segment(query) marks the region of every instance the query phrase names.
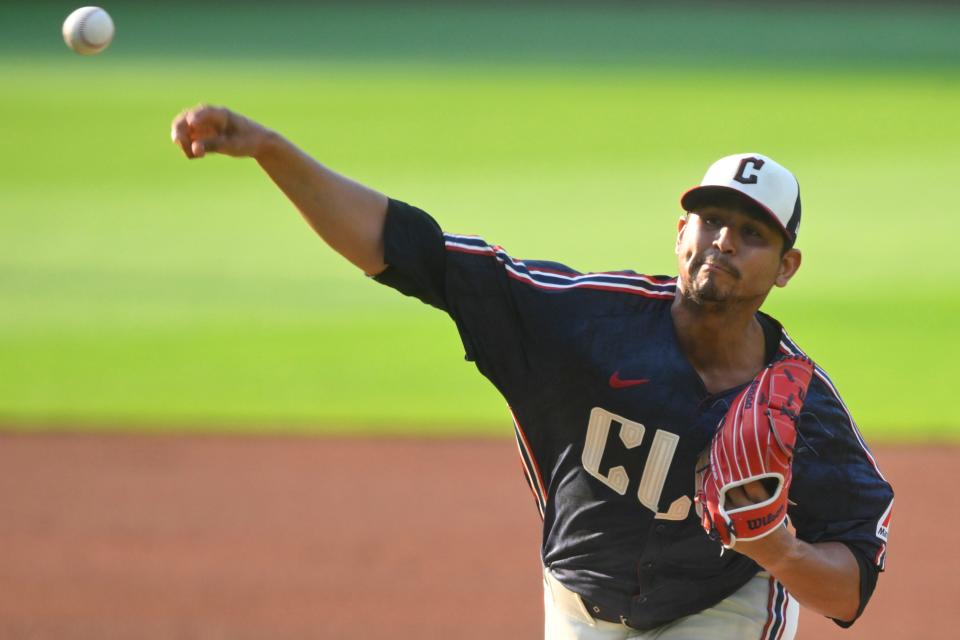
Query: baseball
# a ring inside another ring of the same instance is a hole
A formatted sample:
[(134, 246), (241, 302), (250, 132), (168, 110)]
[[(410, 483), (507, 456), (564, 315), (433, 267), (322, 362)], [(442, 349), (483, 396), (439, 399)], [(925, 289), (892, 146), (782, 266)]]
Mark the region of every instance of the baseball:
[(83, 55), (92, 55), (101, 52), (111, 43), (115, 31), (113, 22), (110, 16), (104, 9), (94, 6), (88, 6), (76, 9), (65, 20), (62, 29), (63, 36), (66, 43), (74, 52)]

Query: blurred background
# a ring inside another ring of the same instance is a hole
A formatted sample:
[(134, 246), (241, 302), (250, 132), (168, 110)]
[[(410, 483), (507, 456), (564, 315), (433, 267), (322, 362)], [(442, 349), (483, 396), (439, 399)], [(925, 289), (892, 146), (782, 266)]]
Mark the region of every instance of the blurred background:
[(960, 406), (930, 399), (952, 396), (960, 301), (960, 265), (952, 249), (960, 227), (952, 203), (960, 162), (955, 146), (960, 132), (960, 13), (950, 3), (368, 2), (209, 2), (110, 2), (118, 34), (106, 53), (82, 58), (65, 48), (58, 28), (73, 4), (61, 2), (4, 2), (0, 8), (0, 81), (0, 243), (0, 420), (6, 429), (157, 429), (161, 430), (508, 434), (507, 414), (495, 392), (465, 361), (453, 326), (442, 314), (369, 281), (320, 242), (253, 162), (219, 158), (189, 164), (169, 141), (169, 122), (181, 109), (202, 102), (226, 105), (284, 133), (328, 166), (432, 213), (449, 232), (479, 234), (521, 258), (553, 259), (583, 270), (634, 269), (645, 273), (674, 274), (672, 247), (679, 196), (721, 155), (754, 150), (773, 156), (799, 175), (803, 198), (803, 268), (787, 290), (775, 291), (765, 307), (833, 377), (869, 439), (957, 439)]
[(345, 638), (385, 628), (392, 638), (531, 638), (540, 635), (539, 524), (517, 468), (508, 412), (492, 387), (465, 361), (454, 326), (443, 314), (371, 281), (323, 245), (253, 161), (215, 157), (189, 163), (169, 140), (169, 123), (180, 110), (201, 102), (225, 105), (280, 131), (328, 166), (434, 214), (446, 231), (480, 235), (518, 257), (558, 260), (584, 271), (625, 269), (671, 275), (679, 196), (721, 155), (753, 151), (770, 155), (794, 171), (801, 182), (803, 267), (787, 289), (774, 291), (765, 307), (831, 374), (898, 492), (889, 565), (866, 616), (848, 633), (804, 611), (801, 638), (950, 637), (948, 612), (960, 596), (949, 503), (931, 490), (956, 460), (960, 406), (951, 403), (959, 345), (960, 265), (953, 245), (960, 234), (953, 198), (960, 173), (960, 8), (949, 2), (271, 2), (108, 2), (117, 37), (103, 54), (83, 58), (66, 49), (59, 30), (72, 2), (0, 2), (0, 468), (0, 638)]

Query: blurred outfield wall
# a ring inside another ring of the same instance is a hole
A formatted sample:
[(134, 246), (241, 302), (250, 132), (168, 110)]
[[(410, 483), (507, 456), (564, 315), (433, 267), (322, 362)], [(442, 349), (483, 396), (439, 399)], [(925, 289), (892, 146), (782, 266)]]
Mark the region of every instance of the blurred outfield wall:
[(502, 401), (466, 362), (451, 324), (439, 314), (367, 281), (322, 246), (252, 163), (216, 158), (188, 164), (169, 145), (166, 128), (176, 111), (200, 101), (227, 104), (280, 129), (326, 163), (392, 195), (425, 207), (450, 231), (481, 234), (519, 256), (560, 260), (583, 270), (627, 269), (673, 273), (672, 239), (679, 195), (721, 154), (751, 150), (766, 152), (797, 171), (804, 193), (803, 269), (786, 291), (774, 293), (767, 307), (831, 373), (867, 434), (903, 438), (957, 437), (960, 408), (926, 399), (951, 396), (960, 292), (952, 239), (960, 229), (949, 204), (959, 171), (960, 13), (948, 6), (859, 3), (722, 4), (534, 3), (339, 4), (287, 3), (105, 3), (118, 25), (117, 39), (101, 57), (81, 58), (65, 50), (58, 28), (73, 4), (44, 2), (0, 5), (0, 24), (12, 26), (0, 42), (0, 141), (0, 417), (7, 428), (142, 428), (508, 433)]

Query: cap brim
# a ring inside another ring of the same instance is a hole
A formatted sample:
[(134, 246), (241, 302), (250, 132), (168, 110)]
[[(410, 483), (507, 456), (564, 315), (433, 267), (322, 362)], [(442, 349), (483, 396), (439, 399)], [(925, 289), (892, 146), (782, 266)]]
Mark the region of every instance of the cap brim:
[(681, 196), (680, 203), (685, 212), (693, 212), (699, 206), (709, 203), (711, 196), (721, 193), (726, 194), (733, 194), (749, 204), (765, 212), (786, 237), (791, 241), (795, 239), (776, 215), (765, 205), (736, 188), (720, 185), (703, 185), (690, 188)]

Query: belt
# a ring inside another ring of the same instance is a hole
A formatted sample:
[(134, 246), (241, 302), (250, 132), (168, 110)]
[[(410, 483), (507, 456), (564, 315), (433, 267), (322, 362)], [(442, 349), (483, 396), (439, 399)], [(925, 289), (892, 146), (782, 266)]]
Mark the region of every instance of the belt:
[(582, 596), (578, 596), (586, 608), (589, 614), (595, 619), (618, 624), (628, 625), (627, 617), (618, 613), (615, 613), (612, 609), (602, 606), (590, 601)]
[(597, 621), (627, 626), (627, 617), (609, 608), (604, 607), (586, 599), (569, 589), (555, 578), (549, 570), (545, 569), (544, 575), (547, 585), (551, 592), (555, 605), (573, 615), (584, 619), (588, 622)]

